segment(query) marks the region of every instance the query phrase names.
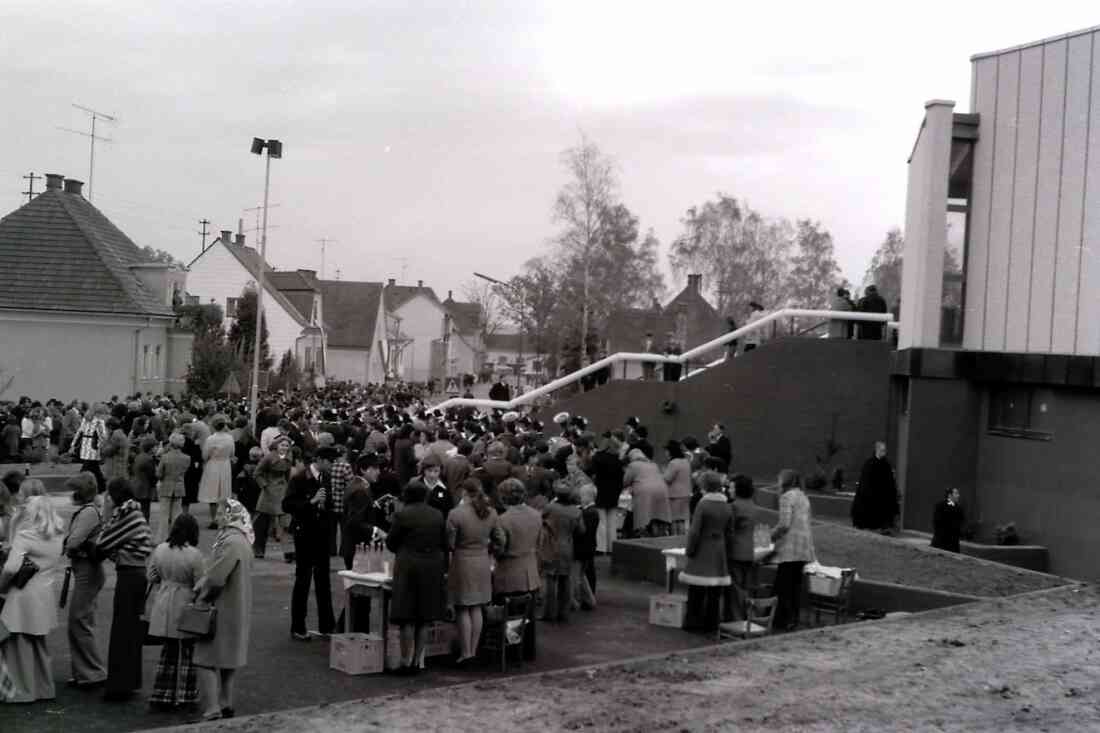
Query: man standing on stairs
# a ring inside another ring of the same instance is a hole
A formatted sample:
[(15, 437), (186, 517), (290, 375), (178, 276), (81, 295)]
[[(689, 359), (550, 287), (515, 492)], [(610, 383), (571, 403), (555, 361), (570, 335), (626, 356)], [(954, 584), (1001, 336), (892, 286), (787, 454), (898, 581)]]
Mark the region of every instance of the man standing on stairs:
[[(751, 331), (744, 336), (744, 352), (751, 351), (761, 344), (764, 339), (763, 328), (759, 328)], [(764, 308), (760, 303), (753, 301), (749, 303), (750, 314), (747, 320), (746, 326), (750, 326), (764, 316)]]

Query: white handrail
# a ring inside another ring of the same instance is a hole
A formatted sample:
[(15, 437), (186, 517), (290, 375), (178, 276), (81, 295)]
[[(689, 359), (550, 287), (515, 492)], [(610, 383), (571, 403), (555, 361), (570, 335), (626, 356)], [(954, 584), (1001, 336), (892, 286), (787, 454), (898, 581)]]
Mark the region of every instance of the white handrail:
[[(451, 398), (433, 407), (434, 411), (465, 406), (490, 409), (511, 410), (528, 404), (545, 395), (577, 381), (590, 374), (623, 361), (635, 361), (649, 363), (676, 363), (683, 364), (698, 356), (785, 318), (815, 318), (861, 322), (873, 322), (884, 323), (889, 327), (894, 323), (893, 314), (865, 313), (861, 312), (799, 309), (788, 308), (779, 310), (678, 355), (668, 356), (659, 354), (622, 352), (606, 357), (508, 401), (473, 398)], [(707, 364), (707, 368), (723, 362), (724, 357)], [(703, 369), (692, 370), (688, 376), (698, 373)]]

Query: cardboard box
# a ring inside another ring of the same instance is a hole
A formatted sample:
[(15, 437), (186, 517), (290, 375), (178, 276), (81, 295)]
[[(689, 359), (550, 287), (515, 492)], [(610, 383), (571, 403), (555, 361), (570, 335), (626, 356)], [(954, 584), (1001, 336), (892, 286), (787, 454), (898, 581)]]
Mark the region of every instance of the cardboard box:
[(808, 591), (812, 594), (822, 596), (834, 597), (838, 595), (841, 584), (841, 579), (815, 574), (808, 574)]
[[(448, 655), (452, 653), (454, 645), (457, 641), (457, 630), (454, 623), (436, 621), (427, 626), (427, 647), (425, 656), (429, 658)], [(390, 625), (387, 630), (385, 649), (385, 669), (398, 669), (401, 659), (399, 626)]]
[(332, 634), (330, 648), (330, 668), (352, 675), (372, 674), (382, 672), (384, 668), (384, 648), (385, 640), (379, 635), (358, 633)]
[(659, 594), (650, 597), (650, 603), (649, 624), (672, 628), (683, 628), (686, 614), (687, 599), (683, 596), (671, 594)]

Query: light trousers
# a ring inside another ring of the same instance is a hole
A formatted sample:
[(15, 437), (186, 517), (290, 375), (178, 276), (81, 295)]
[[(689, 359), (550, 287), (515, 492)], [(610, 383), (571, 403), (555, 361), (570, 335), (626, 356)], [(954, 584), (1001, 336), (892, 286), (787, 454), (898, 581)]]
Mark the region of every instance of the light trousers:
[(167, 539), (169, 533), (174, 522), (179, 515), (183, 513), (182, 497), (160, 497), (157, 503), (158, 523), (154, 540), (154, 545), (159, 544)]
[(101, 564), (85, 559), (77, 559), (72, 562), (72, 575), (68, 606), (68, 641), (70, 649), (72, 677), (79, 683), (100, 682), (106, 678), (107, 672), (95, 636), (95, 623), (98, 595), (105, 582), (105, 574)]
[(606, 509), (597, 508), (597, 512), (599, 519), (599, 523), (596, 536), (596, 548), (598, 552), (611, 552), (614, 542), (617, 538), (617, 515), (618, 511), (616, 508)]

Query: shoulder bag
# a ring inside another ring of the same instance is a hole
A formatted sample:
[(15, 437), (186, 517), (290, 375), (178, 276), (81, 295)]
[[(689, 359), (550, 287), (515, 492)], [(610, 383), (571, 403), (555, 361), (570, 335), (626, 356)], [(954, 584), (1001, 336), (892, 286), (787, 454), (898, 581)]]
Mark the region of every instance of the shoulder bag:
[(11, 583), (16, 589), (23, 589), (31, 579), (39, 570), (38, 566), (24, 554), (21, 565), (12, 578)]

